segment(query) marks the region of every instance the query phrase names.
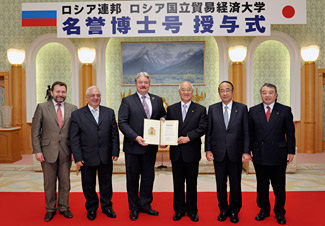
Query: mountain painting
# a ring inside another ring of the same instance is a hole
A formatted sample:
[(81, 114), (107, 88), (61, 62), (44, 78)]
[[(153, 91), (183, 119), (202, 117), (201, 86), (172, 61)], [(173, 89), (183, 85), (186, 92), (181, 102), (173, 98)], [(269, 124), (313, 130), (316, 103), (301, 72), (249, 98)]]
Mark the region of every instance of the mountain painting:
[(133, 43), (121, 42), (122, 54), (122, 85), (134, 85), (134, 78), (138, 72), (147, 72), (150, 76), (150, 81), (151, 85), (178, 85), (184, 81), (189, 81), (195, 85), (204, 85), (205, 81), (204, 76), (204, 58), (205, 42), (177, 42)]

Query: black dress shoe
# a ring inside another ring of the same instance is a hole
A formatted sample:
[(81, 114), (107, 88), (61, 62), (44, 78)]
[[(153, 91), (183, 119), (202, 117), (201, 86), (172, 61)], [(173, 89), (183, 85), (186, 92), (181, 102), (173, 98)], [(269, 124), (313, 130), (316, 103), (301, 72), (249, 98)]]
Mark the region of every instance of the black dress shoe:
[(192, 221), (197, 222), (199, 221), (199, 218), (197, 214), (188, 214), (189, 217)]
[(270, 214), (269, 213), (259, 212), (257, 216), (256, 215), (255, 220), (259, 221), (263, 221), (265, 218), (270, 216)]
[(276, 216), (277, 222), (278, 223), (282, 225), (286, 224), (286, 220), (284, 216), (278, 215), (280, 216)]
[(87, 218), (90, 220), (95, 220), (96, 216), (96, 212), (94, 211), (88, 211), (87, 214)]
[(134, 221), (138, 219), (138, 211), (131, 211), (129, 216), (132, 221)]
[(65, 218), (72, 218), (73, 216), (72, 212), (70, 210), (66, 210), (64, 211), (59, 211), (61, 215), (62, 214)]
[(116, 218), (116, 214), (113, 209), (107, 208), (109, 209), (103, 210), (101, 211), (109, 217), (112, 218)]
[(47, 212), (45, 216), (44, 220), (47, 222), (51, 221), (56, 213), (55, 211), (53, 212)]
[(228, 215), (229, 214), (225, 211), (224, 211), (220, 212), (220, 213), (218, 217), (218, 221), (225, 221), (227, 219)]
[(148, 215), (157, 216), (159, 214), (158, 211), (151, 209), (153, 208), (148, 209), (144, 209), (142, 208), (141, 207), (140, 212), (150, 214)]
[(173, 217), (173, 221), (177, 221), (181, 219), (185, 214), (180, 212), (176, 212)]
[(239, 222), (239, 218), (237, 213), (231, 213), (230, 216), (230, 222), (234, 223), (238, 223)]

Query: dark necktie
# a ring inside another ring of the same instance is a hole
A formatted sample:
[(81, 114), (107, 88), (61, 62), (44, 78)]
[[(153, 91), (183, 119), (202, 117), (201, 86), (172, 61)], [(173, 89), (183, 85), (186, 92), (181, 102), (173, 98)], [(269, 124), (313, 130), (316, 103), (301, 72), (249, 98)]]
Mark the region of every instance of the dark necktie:
[(150, 114), (148, 105), (145, 100), (146, 98), (146, 96), (142, 96), (142, 104), (144, 108), (144, 110), (148, 119), (150, 119)]
[(269, 120), (271, 113), (270, 108), (268, 105), (267, 108), (268, 109), (266, 113), (266, 117), (268, 123), (269, 121)]

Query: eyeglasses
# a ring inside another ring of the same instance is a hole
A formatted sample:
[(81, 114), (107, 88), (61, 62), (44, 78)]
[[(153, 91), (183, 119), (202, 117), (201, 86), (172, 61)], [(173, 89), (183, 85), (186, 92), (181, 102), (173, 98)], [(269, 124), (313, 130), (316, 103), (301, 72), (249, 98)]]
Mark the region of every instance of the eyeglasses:
[(94, 98), (95, 97), (100, 98), (101, 96), (101, 94), (92, 94), (87, 96), (90, 96), (88, 97)]

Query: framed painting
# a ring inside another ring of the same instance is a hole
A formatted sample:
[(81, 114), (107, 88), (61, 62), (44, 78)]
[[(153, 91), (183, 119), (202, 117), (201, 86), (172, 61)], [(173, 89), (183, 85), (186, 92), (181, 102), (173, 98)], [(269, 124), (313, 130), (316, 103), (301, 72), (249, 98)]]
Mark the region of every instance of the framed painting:
[(137, 73), (142, 72), (146, 72), (150, 75), (151, 85), (178, 85), (183, 81), (189, 81), (194, 85), (205, 85), (204, 65), (205, 45), (205, 41), (200, 42), (121, 42), (122, 76), (121, 80), (123, 85), (134, 85), (134, 80)]

